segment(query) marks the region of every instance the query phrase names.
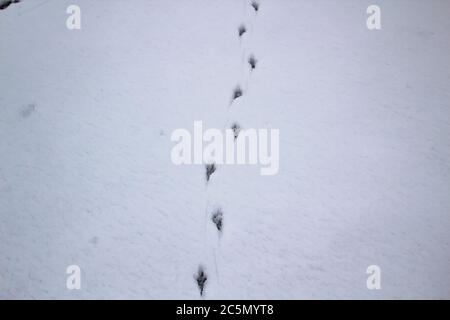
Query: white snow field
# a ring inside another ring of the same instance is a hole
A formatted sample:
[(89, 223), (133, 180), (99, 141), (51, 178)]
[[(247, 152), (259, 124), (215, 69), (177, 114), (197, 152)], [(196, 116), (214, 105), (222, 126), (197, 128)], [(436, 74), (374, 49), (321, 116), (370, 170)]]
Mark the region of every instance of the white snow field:
[[(331, 299), (354, 298), (367, 299), (450, 298), (450, 1), (384, 0), (261, 0), (258, 12), (245, 0), (24, 0), (0, 11), (0, 299)], [(178, 128), (192, 129), (195, 120), (201, 120), (207, 128), (228, 129), (235, 120), (244, 128), (276, 128), (280, 130), (280, 170), (276, 176), (260, 176), (259, 165), (220, 165), (206, 185), (204, 165), (174, 165), (171, 160), (171, 133)], [(81, 290), (66, 289), (66, 269), (70, 264), (81, 267)], [(382, 29), (370, 31), (366, 26), (368, 5), (380, 5)], [(81, 30), (68, 30), (66, 8), (73, 3), (81, 8)], [(372, 264), (381, 267), (381, 290), (368, 290), (366, 268)], [(194, 277), (201, 264), (208, 277), (202, 297)], [(210, 218), (214, 208), (223, 210), (223, 229), (220, 235)], [(233, 89), (240, 83), (244, 94), (230, 105)], [(252, 54), (257, 58), (256, 69), (251, 72), (246, 59)], [(239, 39), (238, 28), (243, 22), (248, 30)]]

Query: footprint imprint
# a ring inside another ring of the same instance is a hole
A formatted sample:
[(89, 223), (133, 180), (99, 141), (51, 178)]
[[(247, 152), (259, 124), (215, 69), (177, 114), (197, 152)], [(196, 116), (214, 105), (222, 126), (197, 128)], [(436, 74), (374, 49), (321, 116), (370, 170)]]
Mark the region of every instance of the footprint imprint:
[(239, 124), (235, 122), (234, 122), (231, 127), (231, 128), (233, 131), (234, 135), (234, 139), (237, 139), (238, 135), (239, 135), (241, 128)]
[(248, 62), (251, 68), (251, 70), (254, 70), (256, 67), (257, 61), (255, 57), (253, 56), (255, 55), (251, 55), (248, 60)]
[(12, 4), (14, 3), (18, 3), (22, 0), (0, 0), (0, 10), (3, 10), (7, 8)]
[(213, 213), (211, 218), (213, 223), (215, 224), (219, 232), (223, 231), (222, 230), (223, 224), (223, 213), (221, 209), (220, 208), (213, 212)]
[(203, 296), (205, 286), (208, 278), (206, 273), (203, 268), (200, 264), (197, 275), (195, 277), (196, 282), (200, 292), (200, 295)]
[(216, 171), (216, 167), (215, 163), (211, 163), (213, 164), (207, 164), (206, 167), (206, 179), (207, 183), (209, 181), (212, 174)]
[(243, 37), (241, 36), (247, 31), (245, 25), (243, 25), (243, 24), (239, 26), (238, 31), (239, 37)]
[(256, 13), (259, 9), (259, 3), (256, 1), (252, 1), (251, 5), (254, 9)]
[(242, 96), (243, 94), (243, 92), (240, 86), (239, 85), (234, 89), (232, 97), (232, 100), (234, 100)]

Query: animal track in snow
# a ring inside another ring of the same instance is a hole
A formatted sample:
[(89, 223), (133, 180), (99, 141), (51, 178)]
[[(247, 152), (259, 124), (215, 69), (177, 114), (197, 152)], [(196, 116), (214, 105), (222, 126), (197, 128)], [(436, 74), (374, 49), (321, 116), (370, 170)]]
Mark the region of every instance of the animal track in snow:
[(251, 68), (251, 70), (254, 70), (256, 67), (257, 61), (255, 57), (253, 56), (255, 55), (251, 55), (248, 60), (248, 62)]
[(240, 132), (241, 128), (239, 124), (235, 122), (234, 122), (231, 127), (231, 130), (232, 128), (234, 135), (234, 137), (236, 140)]
[(251, 5), (254, 9), (256, 13), (259, 9), (259, 3), (256, 1), (252, 1)]
[(238, 86), (234, 89), (232, 97), (232, 100), (234, 100), (242, 96), (243, 94), (243, 92), (240, 86)]
[(241, 24), (243, 25), (240, 25), (238, 29), (238, 33), (239, 37), (243, 37), (241, 36), (247, 31), (245, 25)]
[(0, 0), (0, 10), (3, 10), (7, 8), (12, 4), (14, 3), (18, 3), (22, 0)]
[(211, 176), (216, 170), (216, 166), (213, 162), (212, 164), (207, 164), (206, 167), (206, 179), (207, 183), (209, 181)]
[(211, 218), (213, 223), (215, 224), (219, 232), (222, 231), (223, 223), (223, 213), (220, 208), (216, 210), (213, 213)]
[(204, 291), (206, 283), (208, 278), (207, 275), (202, 266), (199, 266), (198, 272), (196, 276), (195, 277), (196, 282), (200, 292), (200, 295), (203, 296)]

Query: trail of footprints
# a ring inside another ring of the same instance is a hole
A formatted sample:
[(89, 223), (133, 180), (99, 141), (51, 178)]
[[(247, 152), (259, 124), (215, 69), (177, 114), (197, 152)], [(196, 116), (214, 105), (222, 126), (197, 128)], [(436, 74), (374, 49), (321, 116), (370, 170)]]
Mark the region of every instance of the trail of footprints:
[[(208, 276), (204, 266), (200, 265), (197, 272), (194, 277), (199, 290), (200, 296), (204, 295), (206, 284), (207, 286)], [(221, 208), (219, 207), (212, 212), (210, 217), (211, 221), (215, 226), (219, 235), (223, 232), (224, 222), (224, 214)], [(205, 170), (206, 185), (212, 178), (213, 174), (217, 171), (217, 167), (215, 163), (207, 164), (206, 163)], [(244, 92), (241, 86), (237, 85), (232, 92), (231, 104), (237, 99), (243, 96)], [(36, 108), (34, 104), (31, 104), (24, 107), (21, 113), (22, 118), (27, 118), (34, 112)], [(251, 73), (257, 67), (257, 60), (253, 54), (248, 57), (247, 62)], [(20, 2), (22, 0), (0, 0), (0, 10), (6, 9), (12, 4)], [(236, 122), (232, 122), (231, 128), (234, 134), (234, 139), (236, 140), (242, 127)], [(242, 38), (247, 31), (245, 24), (241, 24), (238, 28), (238, 37), (240, 41)], [(260, 5), (258, 1), (251, 1), (249, 4), (257, 14), (260, 9)], [(98, 240), (94, 239), (95, 243)]]
[[(200, 296), (204, 296), (205, 289), (208, 279), (208, 275), (203, 265), (199, 265), (198, 270), (194, 277), (199, 290)], [(219, 235), (223, 232), (224, 220), (224, 214), (221, 208), (216, 208), (211, 214), (211, 221), (215, 226)], [(205, 171), (206, 185), (212, 179), (213, 175), (217, 170), (217, 167), (215, 163), (205, 164)], [(237, 85), (232, 92), (231, 106), (235, 100), (243, 96), (244, 92), (240, 85)], [(248, 58), (247, 62), (251, 72), (256, 69), (258, 61), (252, 53)], [(234, 139), (236, 140), (242, 127), (236, 122), (232, 122), (231, 128), (234, 134)], [(238, 37), (241, 41), (243, 36), (247, 31), (245, 24), (241, 24), (238, 28)], [(256, 14), (260, 9), (260, 5), (258, 1), (252, 1), (248, 3), (253, 9)]]

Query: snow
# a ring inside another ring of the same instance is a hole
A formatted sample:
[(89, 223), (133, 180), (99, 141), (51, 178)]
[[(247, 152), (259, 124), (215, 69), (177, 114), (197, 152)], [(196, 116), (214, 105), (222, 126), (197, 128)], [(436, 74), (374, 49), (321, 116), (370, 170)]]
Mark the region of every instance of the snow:
[[(0, 12), (0, 299), (107, 299), (201, 299), (194, 276), (201, 264), (208, 273), (204, 299), (231, 299), (450, 298), (450, 123), (449, 116), (450, 86), (450, 1), (387, 1), (261, 0), (258, 13), (244, 0), (143, 1), (23, 0)], [(208, 127), (227, 129), (235, 121), (244, 128), (280, 128), (280, 174), (261, 177), (258, 166), (221, 165), (205, 184), (205, 167), (200, 165), (175, 166), (170, 160), (172, 130), (192, 127), (196, 119)], [(366, 8), (375, 2), (382, 8), (382, 30), (370, 32), (366, 27)], [(74, 263), (82, 269), (81, 291), (66, 289), (66, 268)], [(82, 30), (66, 29), (67, 6), (79, 4), (82, 14)], [(374, 264), (381, 266), (381, 290), (366, 289), (367, 267)], [(219, 207), (223, 213), (223, 230), (219, 234), (210, 216)], [(230, 106), (233, 89), (240, 84), (245, 92)], [(246, 59), (253, 53), (259, 62), (251, 73)], [(239, 40), (238, 27), (244, 22), (248, 30)]]

